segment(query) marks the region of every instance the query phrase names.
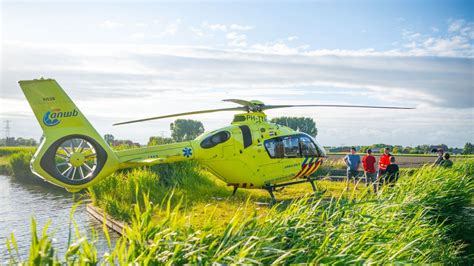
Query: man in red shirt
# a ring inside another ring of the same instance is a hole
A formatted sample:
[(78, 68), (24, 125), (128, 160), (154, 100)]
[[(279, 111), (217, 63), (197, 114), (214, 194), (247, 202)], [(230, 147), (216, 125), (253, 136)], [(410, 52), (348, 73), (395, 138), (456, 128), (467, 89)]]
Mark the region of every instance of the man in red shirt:
[(379, 163), (379, 167), (377, 179), (378, 179), (380, 183), (383, 180), (381, 179), (386, 172), (388, 165), (390, 165), (390, 159), (391, 155), (390, 152), (390, 148), (386, 147), (384, 150), (384, 153), (381, 157), (380, 155)]
[(370, 183), (372, 183), (374, 188), (374, 192), (377, 192), (376, 179), (376, 172), (375, 168), (376, 160), (374, 156), (372, 156), (372, 150), (368, 149), (366, 155), (362, 158), (362, 162), (364, 170), (366, 180), (366, 184), (368, 187)]

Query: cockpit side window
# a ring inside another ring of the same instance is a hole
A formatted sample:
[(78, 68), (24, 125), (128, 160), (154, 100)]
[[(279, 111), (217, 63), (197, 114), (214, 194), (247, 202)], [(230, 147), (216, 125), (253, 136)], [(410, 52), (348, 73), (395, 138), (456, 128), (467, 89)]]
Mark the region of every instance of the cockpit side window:
[(299, 138), (299, 142), (302, 156), (305, 157), (315, 157), (320, 155), (318, 150), (315, 144), (306, 136), (300, 136)]
[(277, 138), (275, 138), (267, 140), (264, 143), (266, 149), (268, 153), (271, 158), (283, 158), (284, 153), (283, 144), (280, 139), (279, 137)]
[(298, 137), (294, 136), (286, 136), (288, 137), (283, 137), (283, 141), (282, 139), (284, 150), (284, 157), (287, 158), (294, 158), (301, 157), (301, 153), (300, 153)]
[(231, 136), (230, 132), (226, 131), (221, 131), (205, 138), (200, 144), (201, 147), (205, 149), (214, 147), (215, 146), (221, 143), (223, 143), (227, 141), (230, 137)]
[(316, 145), (308, 136), (302, 135), (293, 135), (291, 136), (278, 137), (271, 139), (267, 140), (263, 143), (267, 151), (267, 152), (271, 158), (290, 158), (313, 157), (317, 157), (321, 156), (321, 153)]

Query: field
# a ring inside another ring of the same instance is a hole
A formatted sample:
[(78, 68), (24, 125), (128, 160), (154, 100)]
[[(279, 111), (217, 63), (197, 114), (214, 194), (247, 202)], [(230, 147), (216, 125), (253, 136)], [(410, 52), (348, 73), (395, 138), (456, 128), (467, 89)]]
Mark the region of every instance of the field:
[[(436, 159), (437, 155), (419, 155), (401, 154), (397, 154), (393, 156), (395, 157), (398, 165), (403, 168), (418, 168), (426, 164), (433, 164)], [(328, 158), (333, 161), (338, 161), (343, 159), (346, 154), (342, 153), (335, 154), (329, 154)], [(452, 156), (453, 161), (461, 160), (470, 156)], [(374, 155), (377, 159), (379, 155)], [(362, 156), (364, 154), (359, 154)]]

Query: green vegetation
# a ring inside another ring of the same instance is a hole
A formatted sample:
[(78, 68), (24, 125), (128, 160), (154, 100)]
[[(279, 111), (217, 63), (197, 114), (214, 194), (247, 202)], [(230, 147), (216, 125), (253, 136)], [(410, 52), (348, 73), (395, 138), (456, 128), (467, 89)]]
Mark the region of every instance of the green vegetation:
[(202, 122), (196, 120), (186, 119), (178, 119), (171, 123), (170, 125), (170, 129), (172, 132), (171, 136), (175, 142), (179, 142), (192, 140), (203, 133), (204, 133), (204, 127), (202, 123)]
[[(134, 213), (133, 203), (142, 202), (141, 195), (145, 194), (149, 195), (151, 201), (156, 203), (161, 201), (173, 191), (174, 196), (169, 203), (174, 206), (181, 202), (186, 208), (185, 212), (188, 214), (193, 214), (197, 217), (207, 217), (212, 208), (208, 206), (211, 201), (217, 203), (212, 207), (218, 209), (226, 218), (230, 218), (236, 210), (240, 208), (243, 202), (251, 195), (253, 200), (259, 200), (263, 201), (267, 200), (266, 194), (262, 192), (252, 194), (243, 190), (238, 192), (234, 198), (228, 198), (231, 193), (231, 188), (227, 187), (224, 183), (205, 171), (195, 162), (182, 162), (169, 165), (160, 165), (152, 167), (140, 169), (132, 169), (118, 172), (106, 178), (101, 182), (89, 188), (89, 194), (94, 204), (100, 207), (113, 216), (125, 221), (130, 221)], [(195, 221), (200, 223), (200, 218)], [(140, 196), (136, 198), (137, 192)]]
[(111, 134), (105, 134), (103, 137), (107, 144), (117, 150), (116, 147), (120, 147), (119, 150), (122, 149), (130, 149), (140, 147), (140, 144), (132, 141), (130, 140), (123, 140), (115, 139), (115, 137)]
[[(34, 151), (35, 151), (36, 147), (0, 147), (0, 174), (7, 175), (14, 175), (16, 170), (16, 173), (21, 174), (27, 170), (29, 173), (28, 177), (32, 175), (29, 169), (29, 162)], [(13, 169), (13, 164), (15, 165), (15, 169)], [(25, 165), (27, 168), (22, 169)]]
[[(474, 188), (474, 161), (470, 160), (451, 169), (433, 168), (422, 168), (410, 176), (403, 176), (394, 187), (385, 186), (379, 194), (374, 194), (363, 188), (347, 192), (338, 197), (309, 196), (279, 204), (270, 209), (257, 207), (250, 200), (241, 202), (241, 206), (220, 230), (215, 230), (215, 222), (221, 219), (219, 212), (211, 212), (199, 227), (192, 224), (193, 217), (183, 215), (191, 202), (171, 191), (158, 202), (151, 201), (152, 194), (140, 194), (149, 183), (135, 183), (135, 203), (132, 207), (131, 223), (126, 227), (124, 236), (118, 239), (114, 247), (109, 243), (109, 250), (103, 257), (103, 262), (125, 264), (181, 264), (186, 263), (205, 264), (210, 262), (262, 264), (279, 263), (285, 264), (296, 263), (357, 264), (414, 263), (472, 264), (472, 250), (463, 249), (473, 235), (472, 220), (466, 219), (465, 212), (470, 202)], [(33, 222), (32, 245), (29, 259), (22, 259), (16, 255), (13, 235), (8, 241), (12, 263), (27, 262), (97, 263), (100, 256), (94, 246), (95, 236), (90, 240), (77, 233), (64, 258), (59, 259), (50, 243), (52, 235), (38, 236)], [(176, 182), (187, 182), (185, 177)]]
[(474, 154), (474, 145), (472, 143), (468, 142), (467, 142), (464, 147), (463, 152), (463, 154)]
[(7, 156), (20, 152), (28, 152), (33, 153), (36, 149), (36, 147), (25, 147), (20, 146), (16, 147), (0, 147), (0, 156)]
[(278, 117), (270, 119), (273, 124), (274, 123), (292, 128), (293, 130), (306, 133), (314, 137), (317, 135), (317, 130), (315, 121), (311, 118), (307, 117)]
[(147, 146), (155, 146), (160, 145), (173, 143), (175, 141), (171, 138), (158, 136), (151, 136), (148, 141)]
[(28, 152), (19, 152), (10, 156), (9, 161), (13, 174), (15, 177), (25, 179), (36, 179), (37, 177), (31, 172), (30, 167), (30, 161), (32, 157), (32, 153)]

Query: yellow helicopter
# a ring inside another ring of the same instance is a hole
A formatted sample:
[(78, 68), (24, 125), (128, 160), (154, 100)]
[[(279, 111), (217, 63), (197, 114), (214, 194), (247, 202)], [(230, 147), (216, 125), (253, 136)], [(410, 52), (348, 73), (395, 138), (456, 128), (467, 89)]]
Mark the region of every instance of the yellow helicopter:
[(223, 100), (241, 105), (236, 107), (181, 113), (123, 122), (113, 125), (119, 125), (187, 115), (226, 111), (238, 111), (230, 125), (204, 134), (191, 141), (117, 151), (112, 150), (55, 80), (51, 79), (34, 79), (36, 80), (18, 81), (44, 133), (44, 137), (31, 161), (32, 172), (47, 181), (71, 191), (76, 191), (92, 185), (119, 169), (170, 163), (189, 160), (196, 160), (221, 180), (234, 187), (234, 194), (238, 188), (253, 189), (266, 189), (270, 194), (272, 201), (276, 201), (273, 192), (276, 188), (309, 181), (315, 191), (314, 179), (310, 177), (321, 165), (326, 156), (324, 148), (310, 135), (295, 131), (288, 127), (268, 122), (264, 110), (294, 107), (343, 107), (401, 109), (413, 109), (402, 107), (364, 106), (342, 105), (266, 105), (260, 101), (248, 101), (236, 99)]

